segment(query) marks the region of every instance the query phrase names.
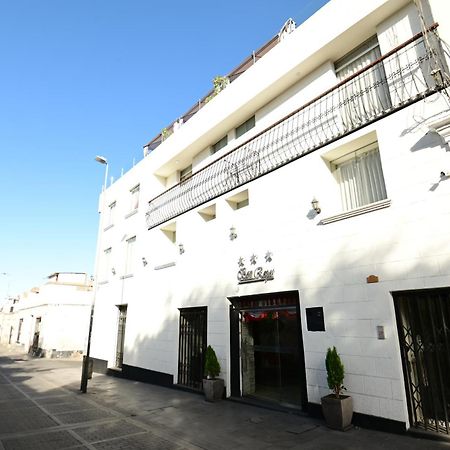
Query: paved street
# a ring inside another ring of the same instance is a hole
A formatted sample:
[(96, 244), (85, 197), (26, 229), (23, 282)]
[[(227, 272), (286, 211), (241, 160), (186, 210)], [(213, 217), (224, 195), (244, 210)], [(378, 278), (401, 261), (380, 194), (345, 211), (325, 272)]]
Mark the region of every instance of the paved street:
[(80, 394), (79, 389), (81, 366), (80, 361), (33, 359), (0, 346), (0, 449), (118, 449), (289, 449), (393, 449), (400, 450), (431, 449), (450, 449), (450, 444), (360, 429), (356, 428), (344, 433), (327, 429), (322, 422), (306, 417), (271, 411), (229, 401), (212, 404), (205, 402), (202, 396), (181, 391), (95, 374), (89, 385), (87, 394)]

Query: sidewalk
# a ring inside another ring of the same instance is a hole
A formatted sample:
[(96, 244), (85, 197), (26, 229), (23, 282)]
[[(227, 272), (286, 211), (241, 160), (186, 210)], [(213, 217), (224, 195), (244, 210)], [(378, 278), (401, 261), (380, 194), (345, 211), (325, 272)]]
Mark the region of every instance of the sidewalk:
[(309, 449), (320, 450), (358, 449), (369, 450), (374, 449), (419, 450), (450, 449), (450, 443), (426, 440), (355, 428), (345, 433), (330, 430), (320, 421), (307, 417), (271, 411), (229, 401), (206, 403), (202, 396), (181, 391), (97, 374), (90, 380), (87, 394), (79, 393), (81, 362), (64, 360), (30, 359), (25, 355), (12, 352), (0, 345), (0, 449), (109, 449), (209, 449), (213, 450), (238, 449)]

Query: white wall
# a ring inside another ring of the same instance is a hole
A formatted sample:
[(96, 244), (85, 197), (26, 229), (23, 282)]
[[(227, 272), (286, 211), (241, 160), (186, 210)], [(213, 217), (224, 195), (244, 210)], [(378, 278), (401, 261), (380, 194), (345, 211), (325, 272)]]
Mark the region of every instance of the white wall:
[[(230, 118), (242, 118), (244, 113), (256, 112), (257, 122), (255, 133), (335, 83), (332, 60), (352, 49), (358, 37), (366, 38), (378, 31), (382, 50), (387, 51), (419, 30), (412, 5), (398, 11), (406, 2), (381, 1), (353, 2), (331, 1), (313, 21), (302, 26), (287, 40), (230, 86), (149, 156), (104, 192), (106, 205), (116, 200), (119, 214), (115, 225), (100, 235), (100, 254), (111, 245), (116, 273), (101, 281), (96, 297), (92, 355), (113, 365), (117, 331), (118, 305), (128, 304), (124, 363), (177, 376), (179, 307), (208, 306), (208, 343), (214, 346), (222, 366), (222, 375), (229, 387), (229, 296), (293, 290), (299, 290), (309, 402), (319, 403), (321, 396), (328, 392), (324, 363), (327, 346), (337, 345), (347, 371), (345, 383), (357, 412), (408, 422), (398, 340), (391, 291), (450, 286), (450, 201), (450, 180), (439, 179), (439, 172), (450, 165), (450, 153), (437, 135), (428, 133), (433, 117), (449, 107), (440, 94), (419, 102), (360, 130), (210, 203), (216, 205), (216, 219), (206, 223), (197, 212), (206, 205), (175, 218), (177, 242), (171, 243), (159, 228), (148, 230), (145, 224), (146, 202), (164, 189), (152, 173), (173, 168), (172, 161), (183, 148), (187, 154), (199, 152), (236, 125)], [(378, 141), (390, 207), (323, 225), (320, 220), (341, 212), (338, 187), (327, 163), (330, 153), (375, 137)], [(255, 254), (262, 258), (267, 251), (273, 252), (274, 281), (238, 286), (236, 278), (238, 258)], [(304, 307), (324, 306), (326, 332), (307, 332)], [(135, 235), (137, 240), (136, 267), (133, 277), (123, 278), (126, 239)], [(141, 183), (141, 205), (136, 215), (126, 218), (127, 194), (137, 182)], [(244, 188), (249, 190), (250, 205), (234, 211), (225, 199)], [(332, 18), (337, 27), (320, 26), (324, 34), (314, 33), (317, 39), (306, 47), (305, 40), (325, 17)], [(320, 201), (322, 212), (318, 217), (311, 210), (311, 201), (314, 196)], [(274, 64), (295, 51), (300, 62), (284, 60), (280, 67)], [(250, 82), (266, 68), (267, 74), (250, 90)], [(386, 340), (377, 339), (377, 325), (385, 326)], [(236, 227), (238, 238), (232, 242), (229, 238), (230, 226)], [(378, 275), (379, 283), (367, 284), (368, 275)], [(448, 26), (448, 16), (440, 16), (441, 28)], [(180, 256), (177, 248), (181, 242), (186, 252)], [(288, 76), (294, 69), (299, 70), (297, 78)]]

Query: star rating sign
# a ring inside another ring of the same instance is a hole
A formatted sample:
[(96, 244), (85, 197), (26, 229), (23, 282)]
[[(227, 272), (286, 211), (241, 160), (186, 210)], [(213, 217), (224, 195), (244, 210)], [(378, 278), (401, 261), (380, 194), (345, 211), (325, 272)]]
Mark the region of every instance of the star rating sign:
[(257, 256), (254, 254), (252, 254), (250, 258), (250, 261), (252, 265), (256, 265), (257, 260)]
[(244, 267), (244, 258), (242, 257), (240, 257), (238, 261), (239, 268), (240, 267)]
[(268, 251), (267, 251), (265, 255), (265, 261), (267, 262), (271, 262), (272, 260), (272, 254), (273, 256), (272, 252)]

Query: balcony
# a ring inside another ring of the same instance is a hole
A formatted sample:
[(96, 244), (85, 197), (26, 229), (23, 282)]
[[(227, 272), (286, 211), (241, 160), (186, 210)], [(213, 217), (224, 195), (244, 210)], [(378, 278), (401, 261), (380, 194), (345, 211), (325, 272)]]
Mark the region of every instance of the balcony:
[(273, 171), (361, 128), (449, 86), (448, 70), (435, 24), (426, 32), (426, 39), (421, 32), (336, 85), (300, 108), (183, 181), (164, 192), (150, 201), (146, 215), (148, 229), (153, 228), (228, 192)]

